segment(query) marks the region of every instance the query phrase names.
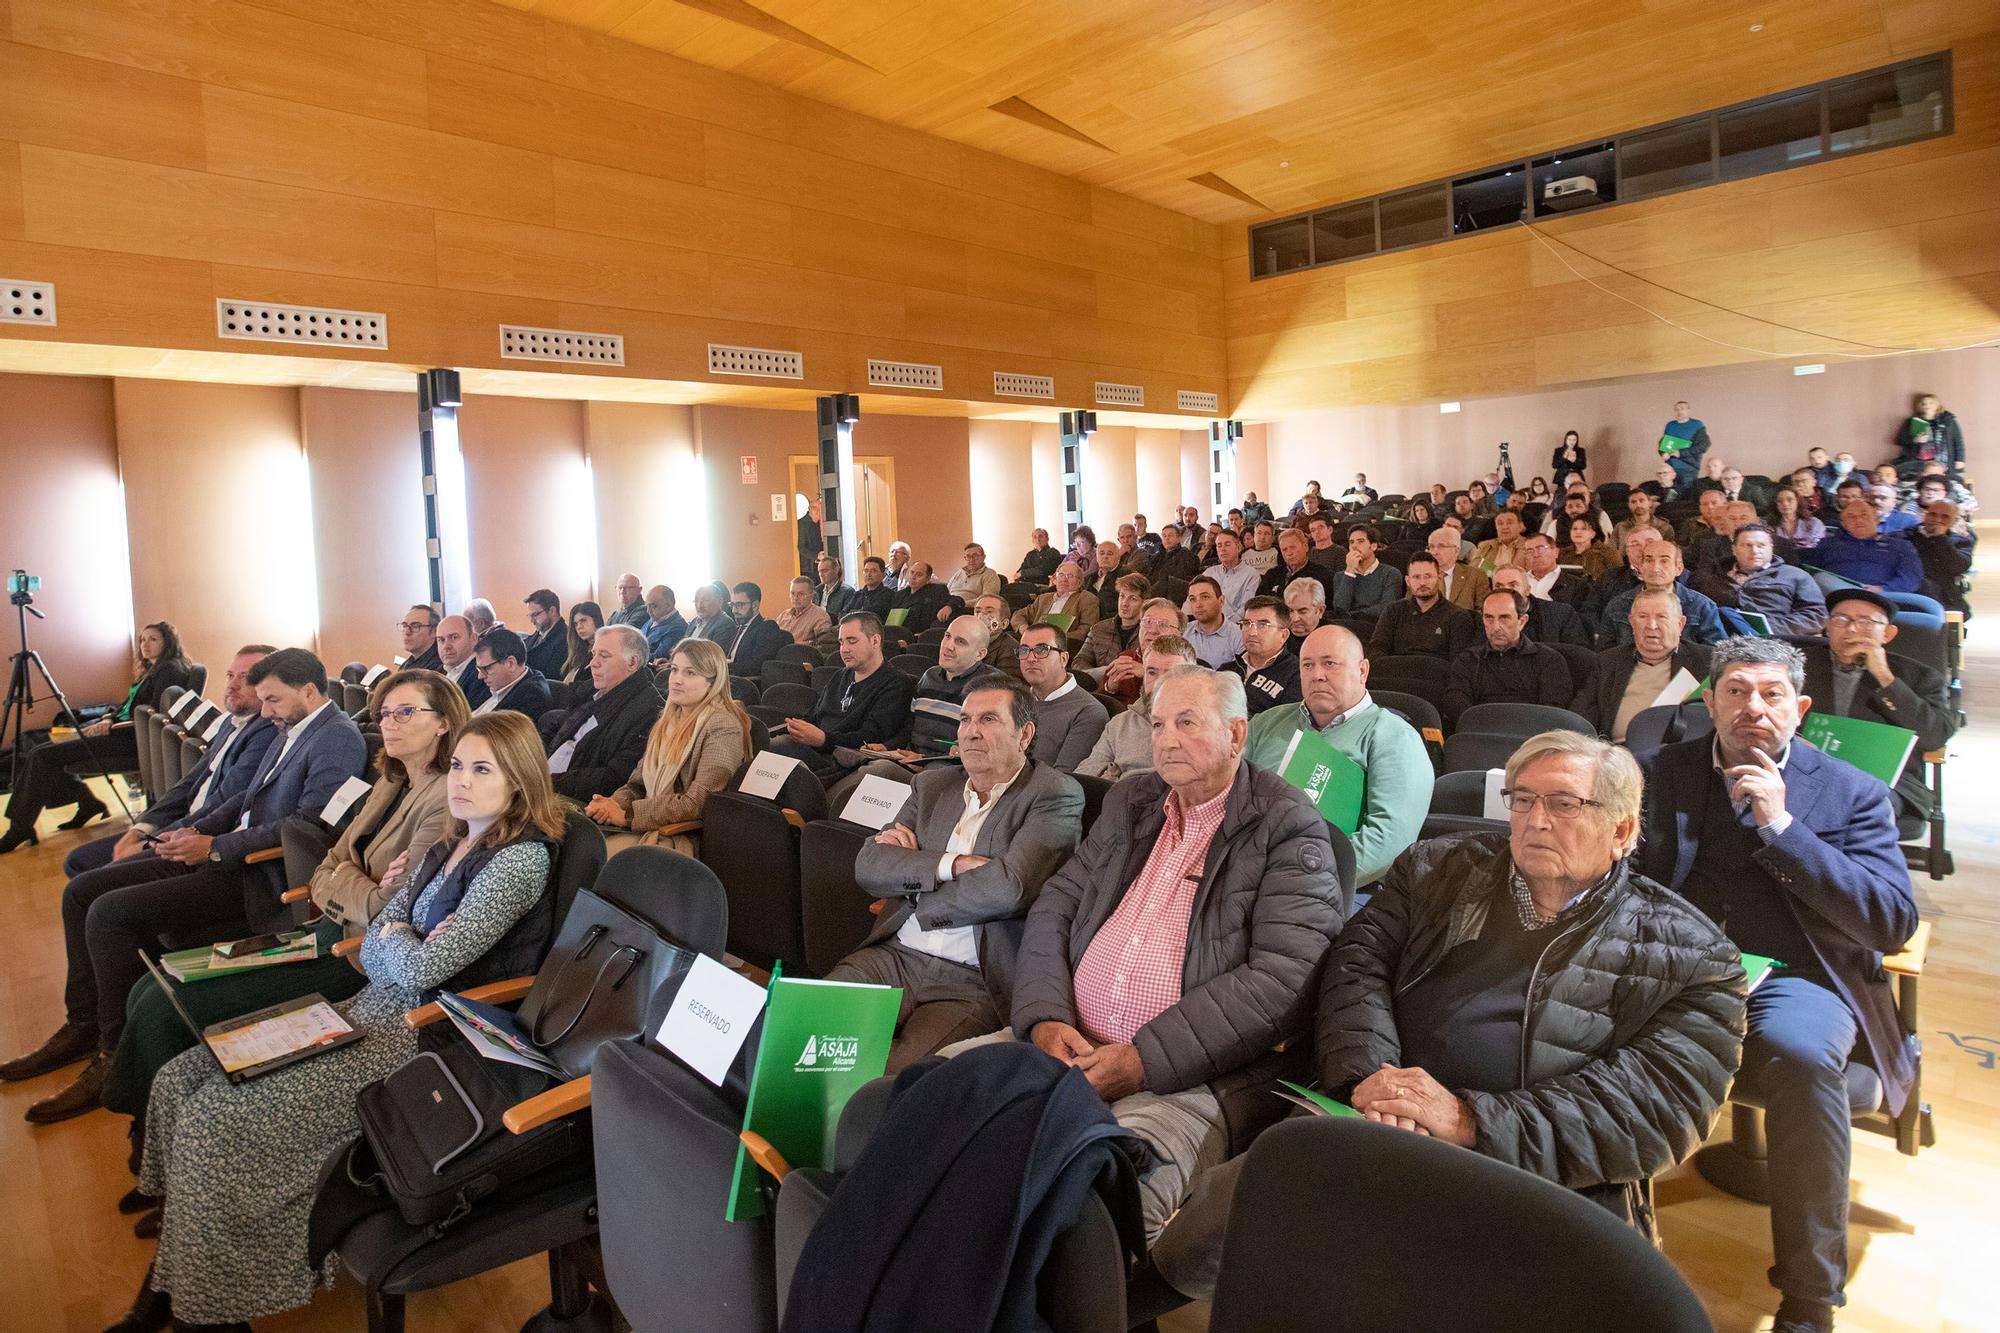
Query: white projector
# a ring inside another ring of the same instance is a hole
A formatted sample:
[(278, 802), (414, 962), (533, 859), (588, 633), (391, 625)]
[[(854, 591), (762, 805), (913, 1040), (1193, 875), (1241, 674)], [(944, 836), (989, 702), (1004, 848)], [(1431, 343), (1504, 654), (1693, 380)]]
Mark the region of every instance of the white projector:
[(1595, 179), (1585, 175), (1549, 181), (1544, 187), (1542, 201), (1544, 207), (1557, 210), (1576, 208), (1598, 203), (1598, 189)]

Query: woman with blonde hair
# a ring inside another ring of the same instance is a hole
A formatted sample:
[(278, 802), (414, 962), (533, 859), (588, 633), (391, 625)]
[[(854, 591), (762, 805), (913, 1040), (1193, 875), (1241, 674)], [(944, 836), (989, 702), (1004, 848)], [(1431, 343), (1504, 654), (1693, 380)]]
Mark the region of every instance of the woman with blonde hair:
[(584, 813), (606, 828), (607, 849), (612, 853), (637, 845), (660, 846), (693, 856), (699, 843), (691, 832), (670, 832), (671, 826), (698, 819), (709, 793), (725, 788), (750, 751), (749, 717), (731, 695), (727, 658), (720, 645), (708, 640), (684, 640), (674, 648), (668, 673), (667, 703), (649, 735), (646, 750), (629, 781), (608, 796), (593, 797)]
[(418, 1037), (403, 1017), (445, 989), (457, 991), (537, 970), (555, 928), (549, 877), (564, 821), (534, 725), (524, 714), (502, 711), (471, 718), (456, 743), (445, 780), (450, 817), (444, 833), (369, 926), (358, 956), (370, 983), (339, 1009), (364, 1038), (238, 1085), (227, 1081), (207, 1051), (190, 1050), (166, 1064), (154, 1081), (148, 1109), (140, 1190), (164, 1200), (159, 1247), (137, 1301), (119, 1328), (156, 1329), (168, 1323), (228, 1325), (306, 1305), (319, 1285), (332, 1283), (339, 1260), (330, 1255), (318, 1271), (308, 1264), (308, 1217), (322, 1164), (360, 1131), (355, 1098), (361, 1087), (394, 1071), (418, 1052)]
[[(448, 818), (446, 777), (457, 740), (471, 718), (462, 694), (441, 673), (406, 669), (386, 676), (375, 690), (372, 711), (383, 737), (376, 780), (304, 888), (316, 914), (319, 955), (312, 960), (249, 971), (180, 988), (181, 1005), (196, 1024), (204, 1026), (314, 992), (336, 1003), (353, 995), (366, 982), (356, 960), (332, 955), (334, 942), (363, 933), (400, 885), (404, 870), (424, 857), (444, 835)], [(166, 1062), (194, 1044), (191, 1033), (150, 974), (133, 986), (126, 1003), (127, 1018), (102, 1095), (106, 1109), (142, 1117), (153, 1078)]]

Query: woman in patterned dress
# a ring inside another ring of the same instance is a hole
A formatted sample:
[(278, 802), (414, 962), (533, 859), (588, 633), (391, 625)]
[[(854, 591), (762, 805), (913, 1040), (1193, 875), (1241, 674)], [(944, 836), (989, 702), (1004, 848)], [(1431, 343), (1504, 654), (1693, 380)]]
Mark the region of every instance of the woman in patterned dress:
[(138, 1300), (113, 1333), (150, 1333), (167, 1325), (248, 1329), (246, 1320), (306, 1305), (320, 1282), (331, 1283), (336, 1258), (317, 1273), (306, 1264), (308, 1216), (322, 1162), (360, 1131), (355, 1096), (362, 1086), (390, 1073), (417, 1052), (417, 1039), (403, 1015), (436, 995), (535, 970), (551, 939), (554, 901), (546, 891), (553, 849), (565, 826), (533, 723), (519, 713), (496, 712), (471, 719), (453, 752), (447, 786), (451, 820), (445, 836), (371, 924), (359, 955), (371, 983), (340, 1008), (363, 1039), (239, 1085), (226, 1081), (205, 1049), (190, 1050), (168, 1063), (156, 1077), (150, 1099), (140, 1189), (165, 1198), (159, 1247)]

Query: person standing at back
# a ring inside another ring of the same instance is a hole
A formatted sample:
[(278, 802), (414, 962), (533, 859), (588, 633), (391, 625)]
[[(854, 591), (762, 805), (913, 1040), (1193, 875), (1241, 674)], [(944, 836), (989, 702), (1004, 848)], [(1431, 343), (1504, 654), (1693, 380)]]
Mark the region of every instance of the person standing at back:
[(1688, 493), (1701, 473), (1702, 462), (1710, 446), (1709, 436), (1705, 423), (1691, 415), (1690, 406), (1685, 400), (1674, 403), (1674, 416), (1663, 428), (1659, 451), (1666, 464), (1673, 469), (1676, 491), (1684, 495)]

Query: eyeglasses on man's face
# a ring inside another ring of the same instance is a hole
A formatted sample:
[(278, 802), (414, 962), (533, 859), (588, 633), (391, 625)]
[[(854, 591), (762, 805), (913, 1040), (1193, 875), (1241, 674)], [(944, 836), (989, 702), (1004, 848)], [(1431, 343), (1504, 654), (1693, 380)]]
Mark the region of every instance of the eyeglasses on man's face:
[(1017, 648), (1017, 656), (1023, 659), (1043, 660), (1054, 654), (1063, 651), (1056, 646), (1044, 644), (1036, 645), (1022, 645)]
[(1827, 618), (1828, 623), (1845, 628), (1851, 628), (1865, 626), (1877, 629), (1885, 628), (1889, 623), (1887, 619), (1877, 616), (1857, 616), (1844, 613), (1832, 613)]
[(403, 621), (398, 623), (397, 629), (405, 633), (417, 630), (427, 630), (433, 628), (430, 622), (417, 622)]
[(1527, 789), (1514, 788), (1503, 790), (1501, 794), (1509, 810), (1517, 814), (1529, 814), (1539, 801), (1553, 819), (1571, 820), (1579, 817), (1586, 808), (1601, 807), (1601, 802), (1566, 793), (1539, 793)]
[(377, 723), (394, 722), (399, 725), (409, 724), (419, 713), (434, 713), (438, 710), (426, 707), (404, 705), (394, 708), (385, 708), (376, 714)]

